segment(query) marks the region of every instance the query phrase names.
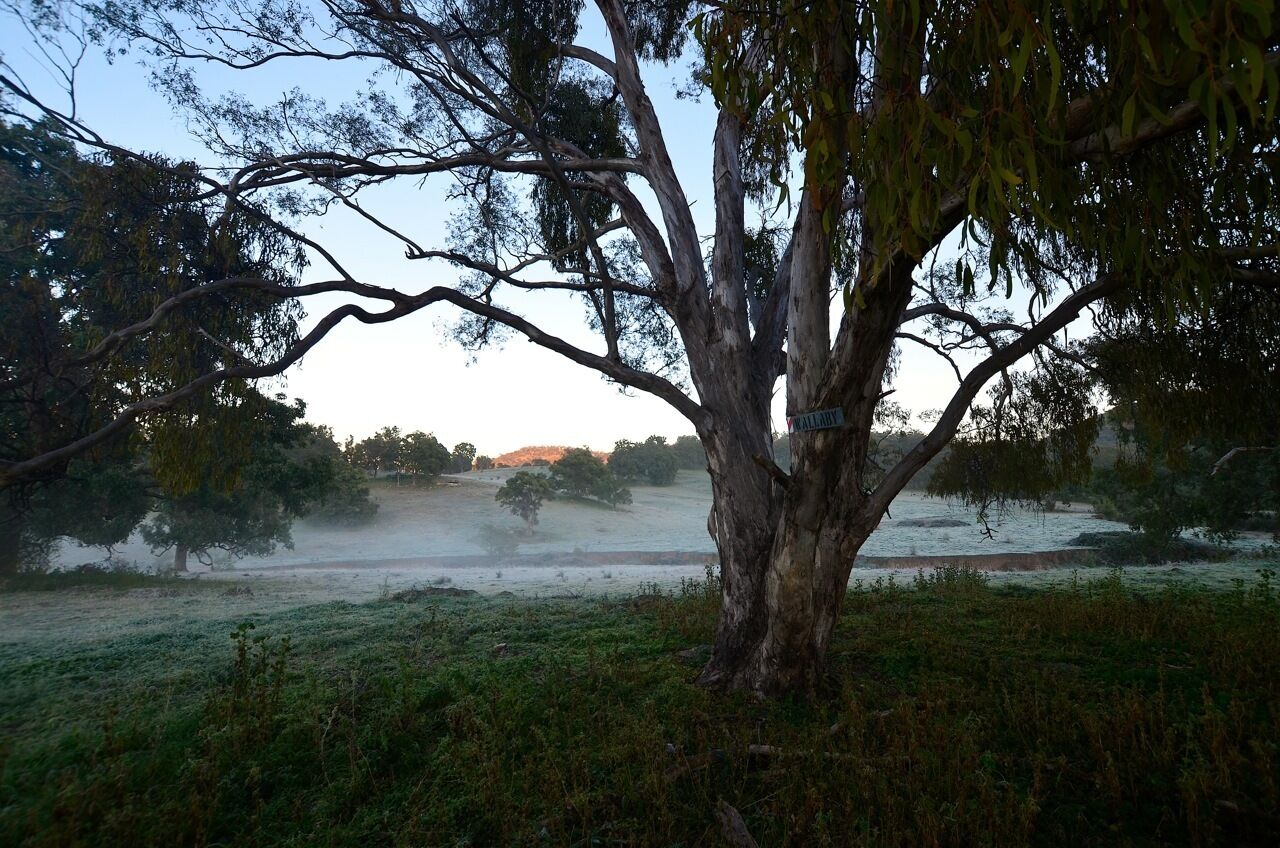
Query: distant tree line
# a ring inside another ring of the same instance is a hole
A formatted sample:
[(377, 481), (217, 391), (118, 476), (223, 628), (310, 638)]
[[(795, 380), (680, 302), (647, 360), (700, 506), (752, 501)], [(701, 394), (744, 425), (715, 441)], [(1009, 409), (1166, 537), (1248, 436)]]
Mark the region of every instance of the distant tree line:
[(343, 455), (352, 466), (365, 471), (375, 478), (386, 471), (396, 476), (408, 476), (415, 481), (431, 481), (443, 474), (459, 473), (490, 468), (494, 465), (488, 456), (478, 456), (476, 446), (468, 442), (460, 442), (450, 450), (432, 434), (419, 431), (402, 434), (399, 427), (383, 427), (373, 435), (357, 442), (350, 436), (343, 447)]

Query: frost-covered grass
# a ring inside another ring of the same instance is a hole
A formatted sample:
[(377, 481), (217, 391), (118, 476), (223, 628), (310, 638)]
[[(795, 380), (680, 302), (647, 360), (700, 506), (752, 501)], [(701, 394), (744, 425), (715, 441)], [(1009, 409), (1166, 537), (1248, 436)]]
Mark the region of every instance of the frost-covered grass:
[[(869, 582), (848, 597), (824, 689), (812, 698), (769, 703), (710, 694), (691, 685), (698, 668), (679, 653), (710, 640), (718, 600), (705, 584), (689, 582), (676, 592), (610, 600), (542, 601), (415, 594), (413, 600), (276, 606), (252, 597), (243, 606), (208, 604), (208, 588), (181, 601), (207, 614), (155, 624), (144, 610), (99, 637), (0, 632), (0, 845), (721, 845), (714, 810), (721, 799), (737, 809), (761, 845), (1275, 844), (1280, 837), (1280, 604), (1273, 572), (1255, 562), (1246, 581), (1215, 592), (1181, 583), (1135, 591), (1127, 571), (1082, 571), (1049, 589), (998, 585), (961, 568)], [(103, 608), (135, 595), (102, 589)], [(31, 603), (52, 611), (50, 593), (30, 593)]]
[(98, 588), (105, 589), (177, 588), (180, 584), (174, 576), (145, 572), (129, 567), (115, 567), (99, 564), (91, 564), (69, 569), (42, 571), (26, 571), (0, 578), (0, 592), (32, 592)]

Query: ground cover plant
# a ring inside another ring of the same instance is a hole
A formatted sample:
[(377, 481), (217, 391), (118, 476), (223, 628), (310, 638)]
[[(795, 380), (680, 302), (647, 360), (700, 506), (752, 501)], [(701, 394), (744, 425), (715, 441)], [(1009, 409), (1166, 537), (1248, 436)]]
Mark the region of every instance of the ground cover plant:
[(171, 589), (186, 588), (186, 584), (181, 584), (172, 574), (158, 574), (111, 562), (103, 563), (90, 562), (72, 568), (48, 571), (42, 570), (28, 570), (0, 577), (0, 592), (34, 592), (89, 588), (112, 589)]
[(1118, 570), (1048, 590), (995, 589), (979, 573), (953, 568), (857, 587), (848, 598), (818, 698), (762, 702), (744, 695), (719, 696), (693, 684), (713, 633), (720, 591), (709, 583), (689, 583), (680, 592), (588, 601), (527, 601), (420, 593), (361, 604), (327, 603), (102, 639), (24, 641), (15, 633), (0, 648), (0, 843), (12, 845), (721, 845), (717, 804), (734, 806), (761, 845), (1274, 844), (1280, 833), (1280, 668), (1275, 659), (1280, 613), (1273, 569), (1261, 567), (1254, 581), (1221, 593), (1179, 585), (1138, 594)]

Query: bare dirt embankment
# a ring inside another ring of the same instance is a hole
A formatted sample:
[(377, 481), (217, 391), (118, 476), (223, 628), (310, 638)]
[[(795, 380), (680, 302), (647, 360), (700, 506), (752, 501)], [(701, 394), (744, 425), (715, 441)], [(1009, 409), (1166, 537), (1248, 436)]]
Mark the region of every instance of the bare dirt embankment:
[[(548, 463), (559, 461), (570, 448), (566, 446), (526, 446), (493, 458), (496, 468), (515, 468), (532, 465), (536, 460)], [(602, 460), (607, 461), (609, 454), (598, 451), (592, 451), (593, 455)]]

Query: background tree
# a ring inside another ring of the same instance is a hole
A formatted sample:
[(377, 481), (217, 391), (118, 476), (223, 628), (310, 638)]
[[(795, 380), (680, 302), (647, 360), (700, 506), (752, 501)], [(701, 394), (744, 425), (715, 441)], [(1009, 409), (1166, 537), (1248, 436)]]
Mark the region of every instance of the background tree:
[(451, 465), (450, 470), (454, 473), (463, 473), (471, 471), (476, 457), (476, 449), (474, 445), (466, 442), (456, 444), (451, 455)]
[(679, 436), (672, 445), (673, 451), (676, 457), (678, 469), (686, 469), (706, 470), (707, 465), (706, 452), (700, 440), (695, 436)]
[(379, 504), (371, 500), (365, 474), (344, 461), (335, 465), (331, 484), (310, 513), (310, 517), (322, 523), (353, 527), (370, 523), (375, 519)]
[(358, 443), (353, 455), (356, 460), (363, 463), (362, 467), (376, 478), (380, 471), (387, 470), (398, 472), (401, 467), (405, 446), (405, 439), (401, 434), (399, 427), (384, 427), (374, 434)]
[(675, 452), (662, 436), (654, 435), (639, 443), (622, 440), (616, 441), (607, 466), (619, 480), (630, 482), (643, 482), (656, 486), (666, 486), (674, 483), (678, 467), (678, 461)]
[(399, 461), (403, 468), (413, 475), (416, 482), (419, 477), (432, 481), (441, 474), (450, 471), (454, 467), (455, 457), (451, 455), (448, 449), (431, 434), (416, 431), (404, 437), (399, 452)]
[(226, 478), (212, 472), (192, 475), (200, 482), (186, 490), (167, 492), (159, 499), (154, 516), (141, 528), (143, 538), (156, 551), (174, 550), (174, 571), (185, 572), (190, 553), (208, 564), (210, 551), (218, 549), (233, 557), (270, 555), (279, 544), (292, 548), (291, 524), (323, 499), (338, 465), (321, 455), (298, 452), (315, 434), (302, 420), (306, 408), (300, 401), (293, 405), (259, 395), (251, 402), (260, 407), (252, 413), (253, 429), (246, 432), (245, 426), (209, 431), (211, 437), (223, 441), (248, 439), (249, 457), (237, 467), (230, 485), (219, 485)]
[(480, 471), (492, 469), (494, 466), (494, 462), (492, 458), (486, 455), (478, 455), (475, 460), (475, 469)]
[(613, 506), (631, 502), (631, 493), (618, 480), (606, 464), (585, 447), (568, 449), (560, 459), (550, 464), (550, 483), (555, 492), (574, 497), (595, 499)]
[(369, 523), (375, 518), (379, 505), (370, 499), (370, 491), (365, 482), (366, 476), (347, 460), (348, 451), (354, 440), (348, 438), (348, 448), (339, 446), (330, 427), (303, 423), (304, 432), (300, 446), (286, 452), (293, 462), (317, 462), (321, 467), (321, 486), (308, 516), (332, 525), (357, 526)]
[(1092, 338), (1078, 345), (1093, 384), (1111, 407), (1100, 423), (1107, 440), (1104, 451), (1096, 452), (1092, 480), (1069, 495), (1093, 501), (1099, 510), (1140, 530), (1152, 548), (1166, 547), (1179, 533), (1195, 527), (1213, 540), (1229, 540), (1241, 529), (1280, 531), (1275, 511), (1280, 503), (1280, 317), (1280, 302), (1251, 286), (1227, 282), (1208, 294), (1202, 308), (1167, 317), (1137, 305), (1114, 311)]
[(544, 501), (554, 496), (554, 489), (548, 477), (541, 473), (521, 471), (512, 475), (499, 489), (494, 499), (525, 522), (527, 531), (531, 534), (538, 521), (538, 513)]
[(128, 454), (107, 455), (94, 462), (78, 459), (68, 464), (65, 474), (33, 489), (27, 502), (20, 505), (24, 515), (22, 532), (17, 541), (22, 546), (24, 568), (35, 570), (45, 566), (53, 544), (67, 537), (82, 545), (110, 549), (127, 541), (154, 506), (155, 484), (147, 470), (137, 457)]
[(593, 485), (590, 493), (591, 497), (609, 505), (614, 508), (618, 506), (632, 503), (632, 493), (620, 480), (611, 473), (606, 473), (598, 477)]
[[(284, 288), (304, 260), (276, 230), (247, 213), (211, 203), (202, 193), (192, 165), (151, 157), (144, 160), (120, 156), (83, 157), (46, 125), (0, 125), (0, 433), (0, 461), (13, 459), (41, 446), (71, 443), (137, 414), (151, 396), (203, 378), (252, 351), (271, 358), (294, 341), (299, 305), (254, 291), (183, 299), (192, 289), (233, 275)], [(143, 484), (135, 479), (143, 465), (160, 482), (183, 485), (189, 459), (207, 458), (205, 429), (232, 423), (219, 410), (246, 392), (244, 381), (214, 381), (212, 391), (174, 405), (175, 414), (150, 421), (145, 431), (131, 435), (118, 430), (86, 447), (84, 461), (70, 462), (80, 452), (65, 452), (35, 476), (0, 488), (0, 518), (6, 538), (52, 539), (67, 534), (87, 544), (115, 544), (128, 536), (125, 526), (143, 510)], [(145, 342), (111, 332), (133, 320), (147, 321), (158, 333)], [(242, 455), (242, 442), (227, 446), (219, 467), (232, 467)], [(14, 556), (0, 551), (0, 571), (16, 567)], [(97, 530), (88, 524), (90, 514), (106, 520)]]
[[(1058, 335), (1090, 307), (1099, 318), (1133, 303), (1155, 315), (1190, 314), (1227, 281), (1274, 298), (1280, 273), (1274, 175), (1279, 61), (1270, 5), (1219, 0), (1201, 3), (994, 2), (628, 3), (459, 2), (410, 4), (341, 0), (315, 10), (285, 1), (269, 15), (245, 15), (238, 4), (120, 2), (68, 4), (96, 36), (142, 47), (164, 71), (154, 76), (193, 116), (232, 175), (210, 191), (260, 204), (290, 188), (317, 205), (356, 208), (384, 233), (398, 235), (410, 261), (444, 259), (463, 271), (462, 281), (410, 294), (361, 282), (334, 260), (335, 279), (290, 293), (341, 292), (386, 304), (382, 313), (347, 303), (273, 365), (281, 371), (343, 318), (388, 321), (443, 301), (467, 312), (458, 335), (474, 347), (514, 332), (626, 387), (660, 396), (689, 420), (706, 449), (715, 506), (711, 519), (723, 577), (722, 615), (703, 684), (766, 693), (816, 687), (855, 556), (898, 492), (956, 435), (988, 382), (1003, 386), (990, 415), (973, 423), (984, 442), (1012, 421), (1016, 437), (1050, 442), (1076, 422), (1001, 415), (1022, 399), (1009, 368), (1063, 359), (1071, 365), (1035, 379), (1049, 394), (1083, 386)], [(692, 58), (717, 113), (711, 152), (714, 232), (699, 233), (644, 78), (645, 63)], [(252, 71), (319, 57), (383, 71), (353, 102), (334, 107), (298, 91), (273, 104), (204, 99), (187, 67), (206, 62)], [(872, 462), (873, 427), (891, 389), (899, 344), (920, 345), (955, 366), (958, 387), (922, 440), (888, 469)], [(405, 223), (380, 220), (356, 199), (366, 187), (433, 176), (452, 180), (460, 206), (446, 245), (423, 247)], [(578, 347), (500, 305), (510, 290), (558, 293), (581, 303), (596, 345)], [(839, 407), (846, 425), (793, 438), (789, 474), (772, 462), (770, 405), (779, 378), (785, 380), (787, 414)], [(8, 479), (26, 478), (59, 461), (55, 448), (0, 467)], [(104, 143), (65, 112), (45, 110), (62, 132), (87, 145)], [(594, 15), (608, 46), (578, 41), (583, 14)], [(32, 111), (42, 105), (20, 81), (3, 78), (13, 98)], [(59, 38), (58, 17), (44, 13), (31, 20)], [(1047, 397), (1045, 404), (1087, 413), (1089, 404)], [(218, 32), (219, 38), (196, 42), (190, 32)], [(833, 294), (844, 306), (831, 327)]]
[(550, 464), (550, 481), (556, 491), (572, 497), (589, 497), (598, 480), (608, 472), (606, 464), (585, 448), (571, 448), (565, 451), (561, 458)]
[(365, 445), (364, 441), (356, 442), (354, 436), (348, 436), (342, 446), (342, 456), (349, 466), (360, 471), (366, 471), (370, 468), (371, 462), (364, 452)]

